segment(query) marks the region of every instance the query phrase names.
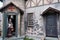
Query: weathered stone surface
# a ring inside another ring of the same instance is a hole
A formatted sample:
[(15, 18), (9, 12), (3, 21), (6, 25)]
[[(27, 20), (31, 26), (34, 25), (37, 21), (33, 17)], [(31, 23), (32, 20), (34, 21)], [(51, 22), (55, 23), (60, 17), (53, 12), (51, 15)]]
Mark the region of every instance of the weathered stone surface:
[(4, 0), (3, 2), (3, 6), (4, 6), (10, 3), (11, 1), (13, 3), (21, 9), (24, 10), (25, 6), (24, 8), (24, 2), (25, 4), (24, 0)]
[[(57, 4), (53, 4), (41, 6), (31, 8), (27, 8), (26, 10), (26, 14), (30, 13), (34, 13), (34, 19), (37, 21), (33, 23), (35, 23), (34, 29), (37, 33), (36, 29), (38, 29), (35, 27), (39, 27), (35, 25), (38, 24), (40, 28), (38, 28), (43, 30), (41, 30), (43, 34), (42, 34), (39, 36), (43, 35), (45, 37), (46, 36), (46, 32), (44, 23), (45, 23), (42, 16), (41, 15), (44, 11), (50, 7), (54, 8), (58, 10), (60, 10), (60, 3), (55, 3)], [(59, 25), (60, 23), (58, 21), (58, 27), (57, 25), (58, 31), (59, 36), (60, 35), (60, 30), (59, 32), (60, 26)], [(41, 33), (40, 30), (39, 32)], [(59, 19), (60, 21), (60, 18)], [(27, 21), (26, 20), (26, 22), (27, 22)], [(28, 33), (28, 35), (29, 35), (29, 34)], [(32, 33), (32, 35), (33, 35), (33, 34)], [(35, 35), (36, 35), (36, 34), (35, 33)], [(60, 38), (60, 37), (59, 37), (59, 38)]]

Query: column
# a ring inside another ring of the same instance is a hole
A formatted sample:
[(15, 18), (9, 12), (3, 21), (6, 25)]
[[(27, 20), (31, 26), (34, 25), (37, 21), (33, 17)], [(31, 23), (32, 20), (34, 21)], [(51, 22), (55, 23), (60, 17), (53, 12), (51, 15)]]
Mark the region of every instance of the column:
[(24, 15), (21, 15), (21, 28), (20, 26), (21, 32), (21, 36), (24, 36), (25, 29), (24, 28)]
[(20, 37), (20, 12), (18, 15), (18, 37)]

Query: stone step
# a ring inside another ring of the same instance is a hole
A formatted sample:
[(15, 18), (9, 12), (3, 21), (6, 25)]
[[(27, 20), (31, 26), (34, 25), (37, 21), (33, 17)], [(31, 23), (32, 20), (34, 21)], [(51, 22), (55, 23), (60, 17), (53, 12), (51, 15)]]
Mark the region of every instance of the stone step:
[(12, 37), (10, 38), (6, 38), (3, 40), (23, 40), (25, 38), (21, 37), (17, 38), (19, 37)]
[(58, 40), (58, 38), (50, 37), (46, 37), (46, 39), (44, 40)]
[(20, 38), (15, 38), (7, 39), (7, 38), (3, 40), (24, 40)]

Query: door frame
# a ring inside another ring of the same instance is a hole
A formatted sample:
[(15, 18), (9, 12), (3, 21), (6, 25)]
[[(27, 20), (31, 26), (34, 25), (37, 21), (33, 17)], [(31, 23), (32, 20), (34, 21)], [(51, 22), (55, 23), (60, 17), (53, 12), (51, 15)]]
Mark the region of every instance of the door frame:
[[(13, 15), (16, 15), (16, 28), (15, 37), (19, 36), (18, 35), (18, 14), (13, 12)], [(5, 31), (4, 32), (5, 26), (4, 27), (5, 23), (4, 22), (6, 18), (4, 16), (7, 15), (7, 18), (9, 14), (10, 16), (10, 13), (6, 14), (8, 13), (4, 13), (3, 15), (3, 39), (7, 37), (5, 35), (4, 37)], [(12, 14), (11, 13), (11, 15), (12, 15)]]

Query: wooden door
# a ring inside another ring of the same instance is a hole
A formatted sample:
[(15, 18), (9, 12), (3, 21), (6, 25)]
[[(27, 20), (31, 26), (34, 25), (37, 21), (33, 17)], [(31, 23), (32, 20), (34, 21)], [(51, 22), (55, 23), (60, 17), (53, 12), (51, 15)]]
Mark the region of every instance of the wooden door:
[(55, 14), (49, 14), (51, 15), (47, 15), (46, 18), (46, 36), (51, 37), (57, 37), (58, 36), (57, 33), (57, 15)]

